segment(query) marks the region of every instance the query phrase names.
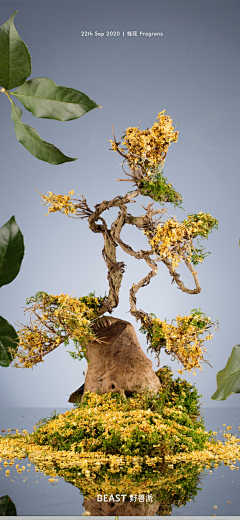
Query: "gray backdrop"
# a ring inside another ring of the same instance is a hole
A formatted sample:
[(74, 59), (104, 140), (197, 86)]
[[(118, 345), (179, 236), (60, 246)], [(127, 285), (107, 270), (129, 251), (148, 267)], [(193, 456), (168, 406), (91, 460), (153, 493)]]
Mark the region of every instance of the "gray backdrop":
[[(216, 389), (216, 375), (225, 365), (234, 345), (240, 343), (239, 320), (239, 224), (238, 213), (239, 191), (239, 60), (240, 36), (239, 32), (240, 0), (147, 0), (95, 0), (7, 1), (1, 0), (0, 24), (4, 23), (16, 9), (15, 25), (32, 56), (32, 78), (44, 76), (51, 78), (56, 84), (71, 87), (84, 92), (104, 108), (91, 111), (78, 120), (64, 123), (35, 118), (23, 108), (22, 121), (37, 129), (42, 139), (54, 144), (70, 157), (78, 157), (77, 161), (56, 166), (39, 161), (17, 142), (6, 96), (1, 95), (1, 154), (0, 227), (14, 214), (24, 236), (26, 250), (20, 274), (11, 284), (2, 288), (0, 314), (13, 324), (28, 322), (23, 313), (26, 299), (40, 290), (53, 294), (70, 293), (81, 296), (95, 290), (97, 295), (103, 295), (108, 288), (106, 267), (101, 255), (103, 245), (102, 236), (91, 233), (85, 220), (74, 220), (58, 213), (44, 218), (45, 211), (35, 187), (44, 194), (46, 189), (58, 194), (65, 194), (72, 189), (85, 196), (91, 208), (105, 199), (110, 199), (131, 189), (131, 184), (115, 182), (116, 178), (123, 176), (118, 154), (108, 151), (113, 125), (118, 139), (127, 127), (140, 125), (141, 130), (153, 125), (159, 112), (164, 109), (178, 126), (180, 140), (170, 147), (164, 170), (171, 183), (183, 195), (185, 212), (168, 204), (168, 215), (175, 214), (182, 221), (188, 213), (208, 212), (220, 221), (218, 231), (213, 231), (205, 245), (212, 254), (197, 268), (202, 289), (199, 295), (184, 294), (173, 285), (165, 265), (159, 264), (159, 272), (150, 285), (138, 292), (138, 307), (168, 320), (200, 307), (212, 320), (219, 319), (221, 329), (207, 345), (211, 367), (205, 364), (202, 374), (198, 369), (196, 377), (185, 372), (187, 379), (196, 384), (206, 406), (238, 407), (239, 395), (230, 396), (226, 401), (216, 402), (209, 399)], [(0, 367), (1, 406), (66, 407), (68, 395), (82, 383), (85, 363), (73, 360), (62, 345), (32, 370)], [(118, 260), (127, 264), (120, 295), (120, 304), (114, 315), (138, 326), (129, 314), (128, 289), (149, 272), (146, 264), (128, 256), (119, 247)], [(135, 248), (145, 248), (146, 239), (139, 230), (125, 228), (123, 238)], [(121, 31), (120, 37), (82, 37), (80, 31)], [(145, 205), (151, 200), (140, 196), (137, 204), (129, 206), (136, 215), (142, 213), (141, 204)], [(163, 353), (160, 364), (168, 364), (175, 370), (181, 368)], [(192, 276), (182, 266), (180, 271), (184, 281), (193, 286)], [(163, 36), (154, 37), (140, 36), (140, 32), (162, 32)], [(105, 216), (109, 225), (117, 214), (113, 209)], [(138, 334), (143, 350), (147, 348), (144, 335)], [(137, 36), (127, 36), (127, 31), (137, 31)], [(157, 370), (157, 361), (152, 356), (153, 366)]]

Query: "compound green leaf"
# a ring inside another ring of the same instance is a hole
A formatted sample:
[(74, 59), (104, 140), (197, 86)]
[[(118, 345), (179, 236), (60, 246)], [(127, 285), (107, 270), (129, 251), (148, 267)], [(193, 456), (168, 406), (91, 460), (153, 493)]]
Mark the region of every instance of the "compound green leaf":
[(10, 283), (15, 279), (19, 272), (24, 254), (24, 245), (23, 236), (15, 220), (13, 215), (10, 220), (6, 224), (1, 227), (0, 232), (0, 287)]
[(217, 377), (217, 390), (210, 399), (217, 400), (224, 400), (230, 395), (234, 393), (240, 393), (240, 345), (234, 346), (231, 354), (224, 369), (218, 372)]
[(53, 145), (42, 140), (39, 135), (37, 131), (33, 128), (21, 122), (22, 111), (16, 106), (11, 99), (12, 110), (11, 108), (11, 117), (15, 125), (15, 131), (17, 139), (30, 153), (40, 160), (56, 165), (76, 160), (76, 158), (71, 158), (66, 156), (57, 148)]
[(53, 119), (61, 121), (67, 121), (79, 118), (86, 113), (95, 108), (100, 108), (100, 106), (83, 93), (74, 89), (56, 85), (51, 79), (41, 77), (26, 81), (22, 86), (12, 93), (24, 106), (28, 110), (35, 116), (41, 118)]
[(10, 348), (17, 352), (18, 346), (18, 337), (17, 333), (14, 328), (7, 320), (0, 316), (0, 365), (4, 367), (8, 367), (12, 360), (12, 355), (11, 357)]
[(15, 11), (11, 17), (0, 27), (0, 85), (7, 90), (14, 88), (21, 85), (25, 82), (26, 78), (30, 76), (31, 72), (31, 57), (25, 44), (21, 39), (14, 25), (14, 18), (17, 11)]

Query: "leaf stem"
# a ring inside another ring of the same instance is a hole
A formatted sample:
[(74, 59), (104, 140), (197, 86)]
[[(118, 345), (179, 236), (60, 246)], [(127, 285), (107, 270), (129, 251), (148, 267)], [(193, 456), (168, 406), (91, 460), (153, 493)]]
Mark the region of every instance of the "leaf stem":
[(9, 94), (4, 88), (3, 86), (0, 90), (1, 93), (5, 93), (10, 101), (11, 101), (10, 95)]

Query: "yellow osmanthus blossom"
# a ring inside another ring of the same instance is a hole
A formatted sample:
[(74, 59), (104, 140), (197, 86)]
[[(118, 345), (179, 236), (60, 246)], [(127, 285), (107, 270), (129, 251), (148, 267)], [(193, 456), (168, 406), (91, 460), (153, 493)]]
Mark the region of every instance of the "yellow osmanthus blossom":
[(74, 194), (74, 190), (69, 191), (67, 195), (57, 195), (47, 190), (48, 196), (42, 194), (37, 190), (36, 191), (41, 194), (43, 200), (43, 205), (46, 205), (51, 204), (51, 207), (48, 208), (48, 213), (44, 215), (47, 216), (51, 213), (59, 211), (67, 216), (69, 213), (74, 214), (75, 214), (77, 210), (77, 205), (72, 202), (71, 200), (71, 196), (69, 196)]
[(164, 223), (161, 223), (156, 226), (156, 230), (154, 234), (149, 231), (143, 231), (143, 233), (147, 235), (149, 243), (153, 250), (153, 251), (159, 259), (163, 258), (167, 258), (171, 260), (172, 264), (173, 270), (178, 266), (182, 259), (182, 254), (189, 254), (189, 261), (191, 257), (191, 246), (192, 244), (190, 231), (186, 228), (184, 224), (180, 223), (172, 217)]
[(167, 115), (165, 115), (165, 110), (164, 110), (158, 114), (156, 122), (154, 123), (152, 127), (146, 130), (142, 131), (137, 127), (129, 127), (124, 135), (124, 139), (122, 143), (123, 148), (119, 148), (119, 143), (109, 140), (114, 151), (120, 151), (128, 160), (133, 167), (139, 164), (142, 165), (147, 165), (151, 167), (158, 165), (163, 166), (169, 146), (172, 142), (177, 142), (178, 138), (178, 133), (172, 125), (172, 119)]
[[(29, 311), (31, 314), (30, 324), (22, 328), (18, 331), (19, 343), (19, 347), (13, 362), (15, 367), (30, 368), (39, 362), (42, 362), (45, 355), (58, 347), (62, 343), (68, 344), (70, 338), (74, 341), (77, 353), (70, 353), (75, 357), (83, 357), (85, 349), (85, 344), (95, 339), (95, 335), (91, 326), (97, 315), (93, 306), (97, 307), (99, 302), (98, 298), (91, 296), (82, 298), (86, 303), (79, 298), (69, 296), (68, 294), (50, 295), (41, 292), (29, 300), (33, 305), (30, 308), (26, 308), (25, 312)], [(32, 316), (36, 317), (33, 320)]]
[(213, 334), (208, 334), (204, 340), (199, 338), (199, 331), (198, 327), (191, 325), (188, 326), (189, 316), (182, 317), (178, 316), (176, 320), (177, 325), (168, 324), (164, 321), (157, 319), (157, 323), (161, 326), (166, 342), (166, 350), (171, 354), (175, 354), (184, 366), (184, 370), (190, 371), (194, 368), (198, 368), (202, 370), (200, 363), (203, 359), (203, 350), (202, 352), (203, 341), (212, 339)]
[[(207, 352), (204, 346), (204, 341), (212, 339), (214, 331), (217, 330), (217, 324), (213, 324), (210, 318), (205, 316), (200, 310), (193, 310), (191, 314), (182, 317), (179, 315), (169, 324), (165, 321), (155, 317), (152, 319), (151, 330), (147, 324), (141, 327), (140, 331), (144, 333), (148, 332), (148, 339), (151, 342), (150, 349), (157, 352), (158, 360), (161, 348), (164, 348), (166, 353), (172, 356), (183, 364), (183, 370), (177, 371), (182, 374), (184, 369), (190, 371), (196, 368), (202, 369), (200, 363), (205, 361), (202, 351)], [(209, 334), (209, 329), (213, 327), (213, 332)], [(206, 337), (200, 337), (205, 331)]]
[(178, 222), (176, 218), (169, 218), (166, 222), (162, 222), (156, 225), (155, 231), (143, 231), (143, 233), (147, 235), (149, 243), (151, 246), (158, 259), (165, 258), (171, 259), (173, 271), (177, 267), (182, 260), (184, 255), (190, 263), (193, 256), (194, 258), (194, 263), (202, 262), (205, 255), (202, 254), (202, 250), (197, 250), (193, 245), (192, 241), (195, 237), (199, 236), (203, 238), (207, 238), (209, 232), (218, 225), (218, 221), (209, 214), (204, 214), (201, 212), (195, 215), (190, 215), (182, 222)]

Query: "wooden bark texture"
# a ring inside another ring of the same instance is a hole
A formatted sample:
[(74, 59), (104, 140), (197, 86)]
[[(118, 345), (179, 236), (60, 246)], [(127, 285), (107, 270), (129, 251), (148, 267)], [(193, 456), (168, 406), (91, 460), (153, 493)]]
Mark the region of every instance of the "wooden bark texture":
[[(88, 365), (83, 394), (88, 391), (103, 394), (111, 392), (123, 392), (127, 395), (137, 392), (143, 392), (147, 390), (157, 393), (161, 386), (159, 379), (156, 375), (152, 368), (152, 363), (147, 357), (143, 351), (138, 341), (135, 330), (131, 323), (126, 321), (111, 317), (104, 317), (99, 320), (95, 330), (100, 343), (95, 341), (87, 345), (86, 357), (91, 361)], [(70, 395), (69, 402), (76, 402), (78, 396), (82, 393), (79, 389)]]
[(160, 501), (156, 501), (152, 503), (137, 503), (128, 501), (117, 503), (119, 502), (99, 502), (94, 498), (87, 499), (85, 498), (83, 503), (85, 510), (90, 512), (92, 516), (146, 516), (144, 515), (154, 516), (158, 510), (160, 505)]

